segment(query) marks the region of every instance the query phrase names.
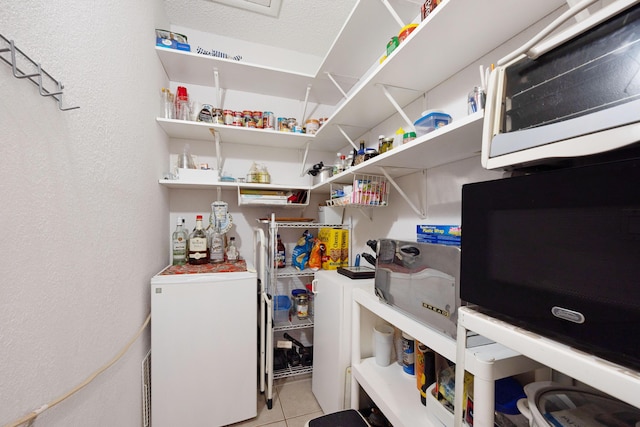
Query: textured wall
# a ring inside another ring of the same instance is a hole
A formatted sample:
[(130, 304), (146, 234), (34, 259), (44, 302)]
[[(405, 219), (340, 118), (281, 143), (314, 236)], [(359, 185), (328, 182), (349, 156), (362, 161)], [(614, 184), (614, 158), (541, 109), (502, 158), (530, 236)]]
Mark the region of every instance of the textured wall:
[[(80, 105), (81, 109), (62, 113), (52, 99), (40, 97), (32, 83), (14, 78), (8, 65), (0, 62), (0, 159), (0, 216), (5, 230), (0, 246), (0, 425), (4, 425), (67, 392), (116, 355), (142, 324), (149, 310), (148, 285), (150, 276), (167, 263), (168, 195), (157, 183), (167, 158), (166, 138), (155, 122), (158, 105), (157, 89), (164, 84), (164, 75), (154, 50), (154, 28), (168, 25), (161, 3), (154, 0), (89, 2), (81, 0), (45, 1), (29, 0), (4, 3), (0, 15), (0, 32), (65, 84), (66, 105)], [(149, 348), (148, 330), (123, 359), (78, 394), (41, 415), (35, 426), (139, 426), (141, 422), (141, 396), (140, 363)]]

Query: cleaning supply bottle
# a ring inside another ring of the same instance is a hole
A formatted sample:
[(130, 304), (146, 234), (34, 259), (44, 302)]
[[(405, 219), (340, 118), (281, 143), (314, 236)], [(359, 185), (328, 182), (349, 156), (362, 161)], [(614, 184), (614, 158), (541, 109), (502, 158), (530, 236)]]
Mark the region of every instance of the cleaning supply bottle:
[(394, 148), (402, 146), (405, 132), (403, 128), (401, 126), (395, 133), (394, 141), (393, 143), (393, 147), (389, 147), (388, 149)]

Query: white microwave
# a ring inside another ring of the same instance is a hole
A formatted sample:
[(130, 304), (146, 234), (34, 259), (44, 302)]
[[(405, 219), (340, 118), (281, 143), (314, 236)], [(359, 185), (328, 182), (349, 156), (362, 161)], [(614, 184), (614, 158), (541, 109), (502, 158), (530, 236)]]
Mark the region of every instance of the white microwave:
[(539, 34), (519, 49), (499, 61), (489, 78), (484, 116), (481, 159), (483, 167), (490, 169), (516, 170), (561, 162), (566, 159), (598, 154), (639, 145), (640, 137), (640, 0), (616, 0), (556, 36), (547, 37), (560, 26), (595, 1), (584, 0), (560, 16)]

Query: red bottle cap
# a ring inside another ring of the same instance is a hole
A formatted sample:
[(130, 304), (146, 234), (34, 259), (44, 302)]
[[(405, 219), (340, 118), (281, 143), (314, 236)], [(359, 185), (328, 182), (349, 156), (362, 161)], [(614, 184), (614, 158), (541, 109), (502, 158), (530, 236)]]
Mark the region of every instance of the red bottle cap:
[(196, 220), (202, 220), (202, 215), (197, 215), (196, 218)]
[(188, 99), (188, 96), (186, 87), (180, 86), (178, 86), (177, 89), (177, 98), (180, 99), (184, 100)]

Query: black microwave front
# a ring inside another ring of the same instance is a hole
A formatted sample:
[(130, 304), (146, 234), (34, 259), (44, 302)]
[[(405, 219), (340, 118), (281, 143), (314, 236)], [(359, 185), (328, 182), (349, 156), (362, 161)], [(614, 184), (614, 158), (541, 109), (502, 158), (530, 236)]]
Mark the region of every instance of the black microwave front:
[(611, 361), (640, 370), (640, 235), (640, 157), (624, 160), (556, 170), (464, 185), (462, 191), (462, 228), (460, 294), (463, 303), (475, 305), (495, 316)]

